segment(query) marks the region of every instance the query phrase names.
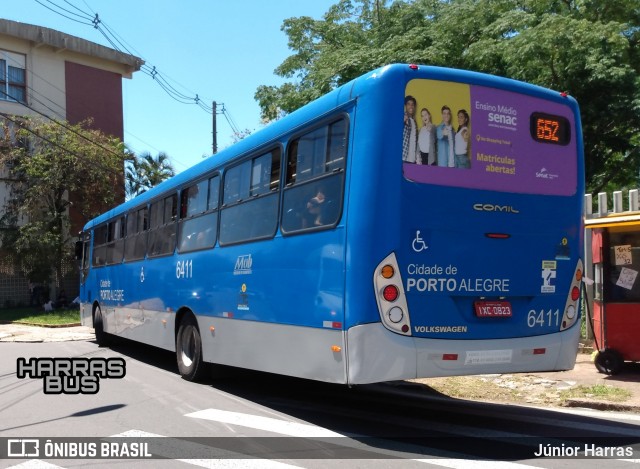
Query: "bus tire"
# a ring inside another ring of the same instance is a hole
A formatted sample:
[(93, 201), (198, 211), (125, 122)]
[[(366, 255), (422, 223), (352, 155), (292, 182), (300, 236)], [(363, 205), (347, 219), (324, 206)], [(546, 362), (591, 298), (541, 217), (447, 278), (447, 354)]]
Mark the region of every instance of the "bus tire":
[(613, 349), (607, 349), (596, 354), (595, 363), (596, 368), (600, 372), (609, 375), (615, 375), (619, 373), (624, 365), (624, 361), (620, 353)]
[(108, 333), (104, 329), (104, 323), (103, 318), (100, 307), (96, 306), (94, 313), (94, 317), (93, 321), (95, 337), (97, 342), (99, 346), (105, 346), (109, 345), (110, 337)]
[(196, 320), (192, 315), (186, 315), (180, 323), (176, 340), (176, 349), (177, 361), (179, 372), (182, 378), (188, 381), (201, 381), (207, 373), (207, 367), (202, 356), (202, 343)]

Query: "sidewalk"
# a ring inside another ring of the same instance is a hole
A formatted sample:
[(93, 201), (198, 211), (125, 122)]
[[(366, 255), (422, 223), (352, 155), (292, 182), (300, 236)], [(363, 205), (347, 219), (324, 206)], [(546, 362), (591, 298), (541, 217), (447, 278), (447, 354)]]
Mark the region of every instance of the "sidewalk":
[(0, 324), (0, 342), (52, 342), (71, 341), (94, 340), (95, 336), (92, 328), (81, 326), (59, 327), (44, 327), (16, 324)]
[(568, 387), (581, 386), (590, 387), (598, 385), (611, 386), (628, 390), (631, 394), (630, 398), (620, 403), (599, 400), (592, 398), (574, 398), (567, 400), (566, 407), (582, 407), (605, 410), (640, 413), (640, 364), (634, 363), (626, 363), (624, 368), (618, 375), (610, 376), (598, 372), (592, 360), (592, 354), (578, 353), (574, 370), (553, 372), (540, 372), (531, 374), (546, 380), (552, 381), (551, 386), (562, 386), (562, 382)]
[[(627, 389), (632, 396), (620, 403), (611, 402), (595, 398), (568, 399), (564, 406), (640, 413), (640, 364), (627, 363), (623, 371), (616, 376), (608, 376), (597, 371), (588, 353), (578, 353), (575, 369), (567, 371), (475, 376), (448, 378), (429, 378), (411, 381), (438, 388), (434, 383), (449, 380), (472, 380), (481, 389), (486, 388), (487, 383), (512, 390), (524, 396), (518, 400), (510, 400), (511, 403), (549, 407), (555, 404), (547, 398), (562, 391), (581, 386), (591, 387), (598, 385), (612, 386)], [(57, 327), (42, 327), (14, 324), (0, 324), (0, 342), (23, 342), (34, 343), (39, 342), (88, 341), (95, 340), (93, 329), (85, 326)], [(482, 400), (493, 400), (484, 392)], [(465, 399), (464, 395), (455, 397)], [(466, 397), (472, 399), (476, 397)]]

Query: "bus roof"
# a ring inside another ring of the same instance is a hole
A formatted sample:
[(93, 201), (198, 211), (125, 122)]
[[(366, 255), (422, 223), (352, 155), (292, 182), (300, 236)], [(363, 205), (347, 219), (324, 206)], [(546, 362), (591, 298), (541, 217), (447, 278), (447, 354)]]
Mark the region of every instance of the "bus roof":
[[(148, 191), (108, 211), (88, 222), (83, 229), (87, 230), (137, 207), (144, 205), (166, 193), (184, 186), (222, 168), (230, 161), (268, 149), (286, 135), (295, 133), (301, 127), (317, 120), (367, 94), (368, 90), (379, 85), (380, 81), (404, 82), (417, 78), (457, 82), (502, 89), (564, 104), (572, 108), (578, 122), (580, 116), (576, 101), (566, 94), (516, 80), (471, 71), (423, 65), (391, 64), (372, 71), (349, 82), (256, 132), (227, 148), (169, 179)], [(401, 90), (404, 94), (404, 85)]]

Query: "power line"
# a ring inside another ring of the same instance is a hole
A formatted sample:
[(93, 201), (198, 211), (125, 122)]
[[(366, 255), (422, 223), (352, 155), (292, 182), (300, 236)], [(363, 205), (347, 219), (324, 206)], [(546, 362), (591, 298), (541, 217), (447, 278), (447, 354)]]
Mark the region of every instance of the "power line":
[[(163, 153), (163, 151), (159, 149), (152, 144), (149, 143), (135, 135), (134, 135), (127, 131), (124, 132), (134, 138), (148, 147), (153, 149), (158, 153)], [(191, 165), (186, 164), (175, 158), (168, 155), (172, 164), (176, 164), (180, 165), (183, 169), (187, 169), (191, 167)], [(138, 151), (134, 146), (129, 143), (128, 142), (127, 147), (131, 149), (135, 155), (140, 155), (145, 152)]]
[[(102, 20), (97, 12), (93, 12), (85, 0), (82, 1), (91, 12), (89, 13), (67, 0), (62, 1), (82, 14), (79, 14), (71, 11), (61, 6), (52, 0), (44, 0), (62, 11), (55, 10), (45, 5), (39, 0), (34, 0), (39, 4), (59, 15), (86, 25), (90, 25), (96, 29), (114, 49), (119, 52), (133, 55), (142, 56), (139, 53), (133, 54), (130, 49), (134, 49)], [(140, 71), (153, 79), (167, 95), (176, 101), (183, 104), (194, 104), (209, 114), (213, 114), (213, 108), (208, 104), (211, 100), (204, 100), (196, 93), (191, 96), (185, 94), (180, 91), (170, 83), (168, 78), (155, 67), (145, 62), (140, 68)], [(233, 119), (223, 107), (222, 113), (235, 134), (240, 134), (239, 130)], [(80, 21), (70, 17), (60, 11), (70, 13), (87, 21)], [(187, 88), (172, 80), (182, 88)]]
[[(66, 3), (82, 13), (82, 15), (71, 11), (57, 4), (51, 0), (43, 0), (59, 9), (60, 11), (54, 9), (46, 5), (39, 0), (33, 0), (37, 3), (55, 13), (66, 18), (83, 24), (92, 26), (99, 31), (112, 47), (119, 52), (134, 55), (119, 37), (99, 16), (99, 14), (92, 15), (67, 1), (68, 0), (62, 0)], [(171, 98), (183, 104), (196, 104), (207, 113), (212, 114), (212, 108), (202, 102), (197, 93), (195, 96), (187, 96), (175, 89), (154, 66), (149, 71), (149, 66), (142, 65), (141, 71), (152, 78)], [(88, 21), (81, 21), (66, 15), (61, 11), (80, 17)]]
[[(57, 11), (41, 2), (40, 0), (35, 0), (36, 2), (37, 3), (53, 12), (62, 16), (70, 20), (83, 24), (87, 25), (91, 25), (91, 23), (83, 21), (78, 20), (74, 18), (67, 16), (61, 12)], [(67, 12), (69, 11), (65, 9), (54, 3), (49, 0), (45, 0), (47, 1), (55, 6), (60, 9)], [(74, 13), (71, 13), (77, 16), (81, 16)]]
[[(36, 102), (53, 113), (55, 115), (65, 119), (66, 112), (65, 108), (48, 97), (30, 86), (26, 84), (26, 89), (30, 91), (29, 96), (31, 100)], [(5, 91), (0, 90), (4, 94), (20, 104), (42, 115), (53, 122), (60, 124), (56, 119), (48, 115), (42, 113), (25, 103), (21, 102), (17, 99), (8, 95)], [(61, 93), (66, 97), (66, 91), (59, 88), (57, 86), (38, 74), (31, 70), (30, 73)], [(36, 95), (41, 97), (60, 109), (60, 111), (56, 111), (40, 100), (36, 98)], [(174, 157), (169, 157), (172, 161), (186, 168), (191, 167)], [(153, 146), (144, 141), (129, 131), (125, 132), (152, 148)], [(7, 58), (16, 65), (22, 65), (11, 57)], [(161, 151), (156, 148), (156, 151), (160, 152)], [(126, 145), (130, 147), (132, 145)]]
[[(90, 18), (91, 20), (91, 15), (89, 15), (85, 12), (67, 0), (63, 0), (64, 2), (70, 6), (78, 11), (80, 11), (83, 15), (87, 15), (89, 20)], [(48, 1), (50, 0), (46, 0)]]
[(0, 89), (0, 93), (36, 113), (62, 127), (78, 136), (92, 144), (109, 153), (113, 154), (115, 156), (119, 157), (122, 155), (119, 155), (112, 150), (105, 147), (77, 131), (71, 127), (64, 124), (58, 120), (32, 107), (27, 104), (22, 102)]
[[(140, 70), (144, 73), (152, 78), (170, 97), (179, 102), (185, 104), (196, 104), (211, 115), (212, 111), (210, 107), (200, 104), (200, 99), (198, 95), (190, 96), (184, 94), (171, 85), (163, 75), (155, 66), (151, 66), (145, 63)], [(114, 33), (104, 21), (103, 21), (96, 12), (92, 22), (94, 28), (98, 30), (114, 49), (120, 52), (134, 55), (124, 43), (124, 40), (120, 40), (118, 35)]]
[[(203, 103), (198, 94), (194, 96), (189, 96), (184, 94), (175, 88), (161, 72), (157, 70), (155, 66), (151, 66), (145, 63), (141, 66), (140, 70), (145, 74), (149, 76), (173, 99), (184, 104), (198, 104), (205, 112), (212, 113), (212, 108)], [(97, 29), (115, 50), (132, 55), (141, 55), (103, 21), (99, 18), (99, 14), (95, 13), (92, 23), (95, 29)], [(129, 49), (134, 49), (134, 53)]]
[[(28, 132), (64, 151), (82, 160), (86, 160), (85, 156), (58, 143), (48, 138), (41, 135), (27, 126), (22, 122), (11, 117), (11, 115), (1, 112), (0, 111), (0, 116), (4, 117), (6, 120), (10, 121), (19, 126)], [(118, 177), (122, 177), (120, 173), (112, 169), (105, 166), (98, 162), (94, 161), (90, 161), (90, 163)]]
[(217, 114), (222, 114), (225, 118), (232, 130), (235, 134), (240, 134), (240, 133), (239, 129), (235, 123), (235, 122), (229, 113), (226, 109), (224, 103), (219, 103), (222, 107), (219, 113)]

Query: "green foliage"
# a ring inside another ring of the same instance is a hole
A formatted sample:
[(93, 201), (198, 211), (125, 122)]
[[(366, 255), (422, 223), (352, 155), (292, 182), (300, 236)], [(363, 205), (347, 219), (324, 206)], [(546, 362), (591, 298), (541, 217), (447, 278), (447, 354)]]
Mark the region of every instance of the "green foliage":
[(637, 184), (640, 164), (640, 0), (395, 0), (340, 0), (319, 20), (303, 17), (286, 19), (282, 26), (293, 52), (274, 72), (290, 81), (280, 86), (260, 86), (254, 96), (260, 104), (263, 119), (274, 119), (292, 111), (336, 87), (376, 67), (395, 62), (417, 63), (475, 70), (526, 81), (556, 90), (568, 92), (580, 102), (584, 135), (588, 191), (595, 193), (613, 187), (619, 189)]
[(98, 131), (87, 129), (87, 124), (73, 125), (28, 118), (22, 118), (15, 133), (17, 145), (4, 141), (0, 149), (0, 166), (10, 165), (11, 195), (6, 202), (0, 224), (9, 229), (2, 230), (2, 248), (13, 254), (21, 261), (24, 273), (31, 281), (48, 282), (52, 273), (56, 273), (58, 279), (62, 278), (64, 264), (72, 258), (72, 242), (74, 238), (70, 232), (70, 211), (71, 206), (83, 223), (115, 204), (118, 197), (124, 158), (124, 146), (118, 139), (106, 136)]
[(34, 308), (9, 308), (0, 310), (0, 322), (9, 322), (22, 324), (39, 325), (63, 325), (76, 324), (80, 323), (80, 318), (79, 309), (59, 309), (49, 312), (39, 311), (34, 313)]
[(580, 385), (560, 393), (563, 400), (574, 398), (583, 398), (608, 401), (613, 402), (623, 402), (629, 399), (633, 395), (630, 391), (626, 389), (604, 384), (597, 384), (590, 386)]
[(167, 154), (161, 151), (155, 158), (150, 153), (146, 152), (138, 156), (134, 155), (130, 157), (126, 167), (125, 178), (126, 182), (125, 185), (127, 198), (132, 198), (143, 193), (159, 184), (165, 180), (175, 175), (175, 171)]
[(245, 129), (240, 131), (235, 132), (232, 136), (232, 143), (236, 143), (251, 135), (252, 131), (249, 129)]

